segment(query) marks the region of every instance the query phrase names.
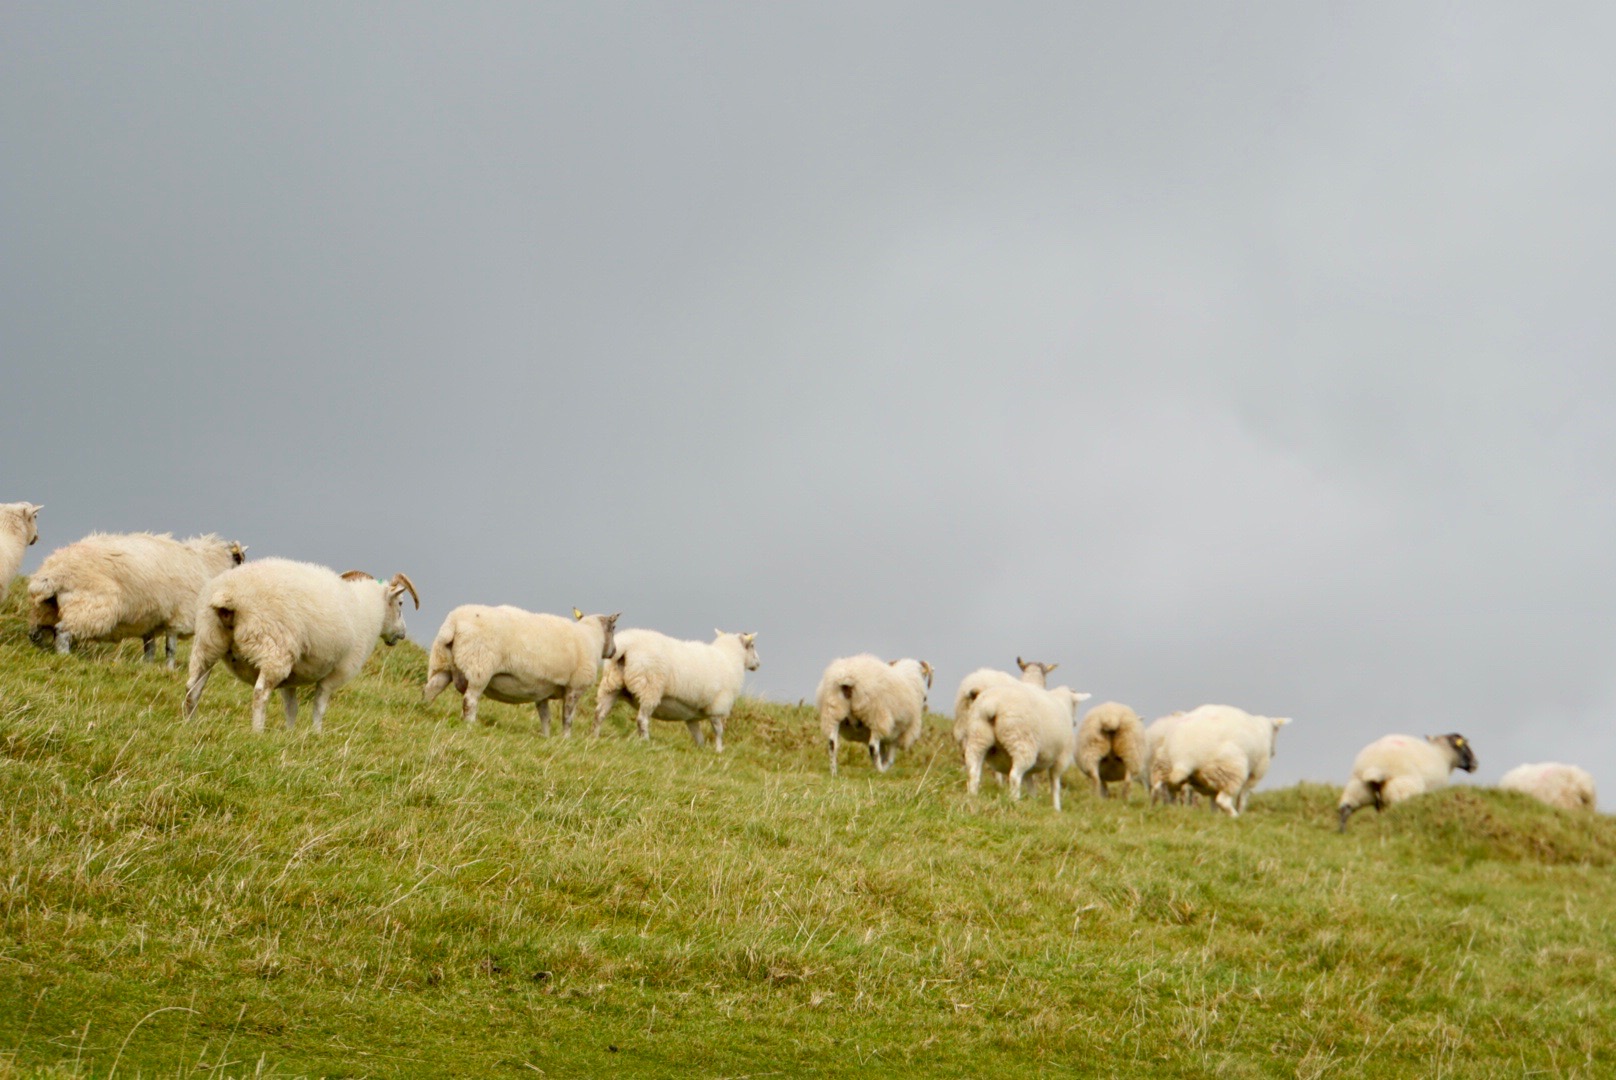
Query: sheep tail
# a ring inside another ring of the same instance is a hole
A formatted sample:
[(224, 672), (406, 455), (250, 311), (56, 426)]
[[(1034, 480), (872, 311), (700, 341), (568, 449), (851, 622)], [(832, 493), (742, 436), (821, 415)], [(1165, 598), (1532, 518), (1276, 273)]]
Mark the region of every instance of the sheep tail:
[(453, 665), (454, 628), (451, 621), (446, 623), (434, 640), (430, 652), (428, 677), (443, 671), (449, 671)]
[(1376, 768), (1366, 769), (1360, 778), (1371, 795), (1372, 802), (1376, 810), (1380, 811), (1384, 809), (1383, 788), (1387, 778), (1382, 770)]
[(840, 689), (844, 698), (850, 701), (853, 695), (854, 683), (852, 680), (845, 680), (840, 683)]

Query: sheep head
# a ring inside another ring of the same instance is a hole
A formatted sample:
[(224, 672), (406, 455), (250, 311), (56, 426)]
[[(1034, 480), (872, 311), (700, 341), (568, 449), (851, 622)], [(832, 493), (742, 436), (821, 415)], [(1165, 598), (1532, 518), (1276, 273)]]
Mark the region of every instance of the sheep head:
[(1478, 766), (1478, 761), (1467, 739), (1456, 732), (1443, 735), (1427, 737), (1429, 741), (1448, 750), (1452, 763), (1452, 767), (1474, 773)]
[(31, 546), (38, 542), (37, 521), (37, 515), (43, 509), (43, 505), (24, 504), (23, 519), (27, 536), (26, 545)]
[(600, 620), (604, 631), (601, 658), (607, 660), (611, 659), (616, 655), (615, 636), (615, 626), (622, 612), (609, 615), (598, 615), (594, 617)]
[(745, 670), (753, 671), (757, 670), (761, 663), (755, 647), (756, 633), (743, 633), (738, 636), (745, 649)]
[(228, 543), (228, 550), (232, 560), (233, 565), (241, 565), (245, 560), (245, 553), (247, 546), (234, 541)]

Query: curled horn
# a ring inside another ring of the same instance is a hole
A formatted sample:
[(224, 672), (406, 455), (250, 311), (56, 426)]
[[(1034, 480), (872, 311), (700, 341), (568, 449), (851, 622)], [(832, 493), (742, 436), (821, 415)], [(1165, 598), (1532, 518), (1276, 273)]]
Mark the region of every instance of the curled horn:
[(365, 571), (351, 570), (343, 573), (341, 576), (343, 580), (352, 581), (370, 579), (371, 575)]
[(413, 599), (415, 608), (418, 610), (420, 606), (420, 602), (418, 594), (413, 584), (407, 576), (403, 572), (398, 572), (394, 576), (391, 582), (392, 585), (401, 585), (409, 592)]

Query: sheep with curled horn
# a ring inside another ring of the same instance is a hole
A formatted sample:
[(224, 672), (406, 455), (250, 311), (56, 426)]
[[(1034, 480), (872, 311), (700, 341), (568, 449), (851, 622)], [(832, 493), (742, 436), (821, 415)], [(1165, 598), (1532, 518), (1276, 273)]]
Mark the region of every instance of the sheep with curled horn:
[(403, 572), (385, 582), (359, 570), (338, 574), (327, 567), (284, 559), (267, 559), (230, 569), (210, 583), (198, 605), (196, 615), (196, 641), (192, 649), (183, 716), (193, 717), (213, 667), (222, 659), (238, 678), (253, 685), (252, 723), (255, 733), (265, 730), (268, 697), (277, 689), (281, 692), (288, 729), (295, 726), (298, 686), (315, 686), (311, 729), (318, 734), (332, 693), (358, 675), (379, 639), (391, 647), (406, 635), (402, 598), (406, 593), (420, 606), (418, 591)]

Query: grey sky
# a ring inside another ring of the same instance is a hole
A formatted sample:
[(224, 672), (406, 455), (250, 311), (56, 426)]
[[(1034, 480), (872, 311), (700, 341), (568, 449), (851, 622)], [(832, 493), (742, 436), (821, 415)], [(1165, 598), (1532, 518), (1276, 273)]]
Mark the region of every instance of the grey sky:
[(1607, 5), (590, 5), (6, 5), (0, 35), (0, 497), (47, 504), (30, 561), (92, 529), (215, 530), (271, 553), (414, 577), (427, 603), (410, 628), (423, 641), (457, 602), (624, 610), (624, 623), (702, 637), (714, 626), (759, 631), (758, 693), (808, 697), (829, 658), (865, 649), (935, 662), (942, 707), (967, 669), (1029, 655), (1062, 662), (1061, 677), (1151, 715), (1214, 700), (1292, 717), (1269, 782), (1342, 778), (1357, 747), (1387, 730), (1466, 732), (1489, 780), (1523, 760), (1578, 760), (1616, 796), (1616, 499), (1616, 128), (1615, 11)]

